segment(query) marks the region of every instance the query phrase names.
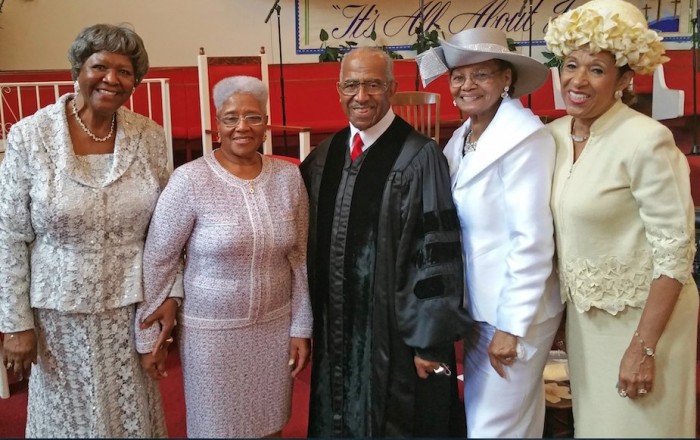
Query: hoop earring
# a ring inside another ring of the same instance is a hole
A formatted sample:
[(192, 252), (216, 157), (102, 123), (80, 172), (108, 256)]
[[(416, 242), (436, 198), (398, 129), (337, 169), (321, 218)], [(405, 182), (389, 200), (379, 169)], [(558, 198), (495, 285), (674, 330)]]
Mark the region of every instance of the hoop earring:
[(621, 90), (616, 90), (614, 93), (614, 97), (616, 100), (620, 100), (621, 99), (623, 95), (623, 91)]
[(503, 92), (499, 95), (503, 98), (509, 97), (508, 92), (510, 89), (508, 85), (506, 85), (503, 90)]
[(457, 107), (456, 101), (454, 100), (453, 99), (452, 103), (454, 107)]

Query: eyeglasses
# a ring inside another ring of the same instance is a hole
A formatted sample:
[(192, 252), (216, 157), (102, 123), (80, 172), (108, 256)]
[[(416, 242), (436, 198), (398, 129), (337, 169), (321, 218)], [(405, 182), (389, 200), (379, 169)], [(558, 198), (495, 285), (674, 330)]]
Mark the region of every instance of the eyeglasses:
[[(483, 84), (491, 80), (496, 74), (496, 73), (501, 71), (503, 69), (499, 69), (491, 72), (487, 71), (482, 71), (470, 72), (469, 77), (472, 83), (479, 84)], [(461, 87), (466, 81), (466, 76), (458, 73), (450, 76), (450, 85), (453, 87)]]
[(244, 119), (247, 125), (256, 126), (262, 125), (265, 121), (265, 116), (257, 114), (250, 114), (245, 116), (233, 115), (228, 115), (222, 118), (217, 118), (223, 125), (230, 128), (235, 127)]
[(342, 94), (349, 96), (355, 95), (359, 92), (361, 87), (364, 88), (366, 93), (370, 95), (378, 95), (386, 92), (389, 84), (385, 82), (377, 80), (369, 81), (354, 81), (351, 80), (339, 83), (339, 88)]

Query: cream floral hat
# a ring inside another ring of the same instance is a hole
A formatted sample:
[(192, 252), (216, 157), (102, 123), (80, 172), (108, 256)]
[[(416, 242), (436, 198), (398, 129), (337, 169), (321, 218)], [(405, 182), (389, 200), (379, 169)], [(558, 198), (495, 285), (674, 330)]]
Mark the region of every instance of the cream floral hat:
[(608, 51), (614, 55), (618, 67), (628, 65), (635, 73), (652, 75), (657, 66), (669, 60), (664, 54), (665, 50), (661, 42), (662, 38), (654, 31), (649, 29), (645, 17), (637, 7), (624, 0), (592, 0), (551, 20), (544, 38), (549, 50), (559, 58), (563, 58), (573, 51), (587, 45), (592, 52)]

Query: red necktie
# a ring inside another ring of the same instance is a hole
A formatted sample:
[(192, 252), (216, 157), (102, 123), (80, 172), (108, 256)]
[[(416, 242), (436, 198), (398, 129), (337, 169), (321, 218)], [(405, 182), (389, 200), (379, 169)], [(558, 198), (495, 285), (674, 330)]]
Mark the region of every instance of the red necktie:
[(353, 139), (353, 143), (351, 153), (351, 160), (353, 161), (362, 154), (362, 147), (364, 145), (359, 133), (360, 132), (356, 133)]

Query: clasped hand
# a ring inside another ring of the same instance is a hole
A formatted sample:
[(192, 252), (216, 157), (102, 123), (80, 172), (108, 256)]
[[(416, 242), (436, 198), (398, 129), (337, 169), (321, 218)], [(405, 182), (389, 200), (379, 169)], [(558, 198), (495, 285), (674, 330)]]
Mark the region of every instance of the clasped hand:
[(152, 352), (141, 354), (141, 365), (153, 380), (160, 380), (168, 376), (165, 365), (167, 358), (169, 345), (173, 342), (172, 332), (176, 326), (177, 304), (175, 300), (168, 298), (150, 315), (139, 325), (142, 330), (147, 329), (157, 322), (161, 325), (161, 330), (155, 343)]

